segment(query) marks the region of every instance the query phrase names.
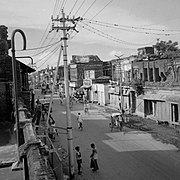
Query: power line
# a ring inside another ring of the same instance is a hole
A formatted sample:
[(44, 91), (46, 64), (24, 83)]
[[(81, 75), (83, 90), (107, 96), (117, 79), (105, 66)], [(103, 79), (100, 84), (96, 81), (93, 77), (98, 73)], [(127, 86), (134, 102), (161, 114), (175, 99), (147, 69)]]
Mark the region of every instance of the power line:
[(110, 0), (98, 13), (93, 16), (91, 20), (93, 19), (101, 13), (113, 0)]
[(57, 8), (59, 3), (59, 0), (56, 0), (54, 7), (53, 14), (55, 14)]
[[(50, 44), (46, 46), (39, 47), (31, 48), (23, 50), (15, 50), (17, 51), (21, 51), (34, 50), (43, 49), (44, 48), (51, 47), (59, 43), (61, 40), (58, 41), (52, 44)], [(34, 56), (36, 56), (35, 54)]]
[[(113, 0), (110, 0), (96, 15), (94, 15), (92, 19), (93, 19), (101, 13)], [(93, 5), (94, 4), (96, 0), (89, 6), (89, 7), (83, 15), (82, 17), (86, 14)], [(78, 34), (76, 34), (70, 39), (72, 39)], [(78, 22), (77, 21), (77, 23), (78, 23)], [(76, 23), (76, 25), (77, 25), (77, 24)]]
[(104, 32), (97, 29), (87, 24), (82, 22), (84, 25), (90, 27), (91, 29), (86, 28), (84, 29), (88, 29), (90, 32), (92, 28), (94, 31), (91, 31), (96, 34), (96, 33), (101, 36), (114, 41), (122, 44), (131, 45), (135, 46), (146, 45), (150, 44), (151, 43), (145, 44), (141, 44), (133, 43), (121, 40), (110, 35), (106, 33), (104, 33)]
[[(46, 60), (42, 64), (37, 67), (37, 69), (38, 69), (43, 66), (42, 65), (44, 65), (49, 60), (50, 57), (52, 57), (53, 54), (60, 48), (59, 46), (54, 49), (53, 51), (52, 51), (41, 59), (40, 59), (40, 61), (37, 62), (41, 62), (44, 58), (48, 57), (49, 55), (51, 56)], [(52, 54), (51, 54), (52, 53)], [(51, 54), (51, 55), (50, 54)]]
[(85, 2), (87, 0), (84, 0), (79, 7), (75, 13), (74, 16), (76, 16), (76, 15), (81, 8)]
[(76, 1), (73, 6), (69, 14), (69, 16), (70, 16), (72, 12), (78, 1), (79, 0), (76, 0)]
[(67, 0), (63, 0), (62, 4), (60, 9), (64, 9), (67, 2)]
[(88, 8), (82, 16), (82, 17), (86, 16), (84, 15), (88, 13), (87, 12), (91, 9), (94, 4), (95, 4), (96, 0), (93, 1), (93, 2)]
[[(82, 17), (86, 16), (84, 15), (88, 13), (87, 12), (91, 9), (94, 4), (95, 4), (96, 0), (93, 1), (93, 2), (88, 8), (82, 16)], [(78, 34), (76, 34), (72, 37), (70, 38), (72, 39)], [(77, 21), (76, 26), (78, 23)]]
[(94, 20), (83, 18), (83, 19), (96, 22), (108, 25), (114, 26), (118, 26), (131, 29), (136, 29), (145, 30), (154, 31), (158, 31), (167, 32), (165, 31), (170, 32), (170, 31), (173, 32), (180, 32), (180, 30), (169, 30), (161, 29), (149, 28), (145, 28), (133, 26), (121, 25), (114, 23), (115, 24), (100, 21)]
[[(35, 55), (32, 56), (36, 56), (46, 51), (46, 50), (59, 43), (61, 40), (59, 40), (51, 44), (50, 44), (55, 38), (56, 40), (56, 35), (58, 34), (54, 34), (53, 38), (51, 38), (48, 44), (49, 45), (44, 46), (43, 49), (45, 46), (45, 49), (44, 50), (39, 52), (40, 53), (36, 53)], [(41, 49), (42, 49), (43, 48), (41, 48)]]
[(100, 26), (110, 28), (118, 29), (124, 31), (132, 32), (137, 33), (147, 34), (158, 35), (170, 36), (171, 35), (177, 35), (173, 33), (174, 34), (166, 33), (158, 33), (143, 31), (138, 31), (134, 29), (127, 29), (122, 27), (116, 26), (112, 25), (114, 26), (110, 25), (102, 24), (94, 21), (88, 20), (88, 23), (94, 24)]

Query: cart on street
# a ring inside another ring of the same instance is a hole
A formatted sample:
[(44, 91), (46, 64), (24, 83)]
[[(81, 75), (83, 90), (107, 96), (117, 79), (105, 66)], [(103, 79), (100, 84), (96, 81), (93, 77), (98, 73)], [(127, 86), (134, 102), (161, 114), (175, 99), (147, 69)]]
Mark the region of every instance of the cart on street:
[(110, 119), (111, 121), (109, 124), (109, 126), (111, 130), (112, 133), (113, 129), (118, 129), (120, 132), (122, 129), (122, 114), (120, 113), (112, 113), (110, 118), (112, 119)]

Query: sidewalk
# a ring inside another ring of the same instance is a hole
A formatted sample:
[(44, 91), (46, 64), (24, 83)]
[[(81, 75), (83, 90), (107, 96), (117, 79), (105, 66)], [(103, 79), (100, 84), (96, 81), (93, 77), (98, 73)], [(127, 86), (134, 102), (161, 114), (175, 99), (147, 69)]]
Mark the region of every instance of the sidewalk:
[[(162, 125), (155, 123), (157, 122), (149, 118), (143, 118), (136, 115), (130, 115), (129, 117), (129, 121), (127, 125), (130, 128), (137, 130), (145, 131), (149, 133), (156, 139), (161, 141), (165, 143), (169, 143), (174, 145), (178, 148), (180, 148), (180, 129), (171, 127), (168, 125)], [(109, 106), (104, 106), (96, 105), (99, 110), (105, 112), (103, 113), (107, 113), (118, 112), (118, 109), (112, 106), (108, 105)]]

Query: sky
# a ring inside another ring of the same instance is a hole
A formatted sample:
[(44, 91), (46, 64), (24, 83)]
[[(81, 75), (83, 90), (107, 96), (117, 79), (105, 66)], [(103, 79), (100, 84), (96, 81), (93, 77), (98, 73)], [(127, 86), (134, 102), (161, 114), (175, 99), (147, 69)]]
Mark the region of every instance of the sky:
[[(180, 15), (179, 10), (180, 4), (180, 0), (125, 0), (47, 0), (10, 0), (0, 0), (0, 25), (8, 26), (9, 40), (14, 29), (21, 29), (25, 33), (27, 41), (27, 51), (18, 51), (22, 49), (22, 38), (19, 33), (15, 36), (16, 52), (17, 56), (31, 56), (38, 70), (50, 66), (56, 66), (58, 58), (60, 44), (60, 40), (62, 37), (62, 31), (52, 30), (52, 21), (51, 17), (56, 18), (58, 14), (61, 18), (61, 10), (63, 9), (66, 16), (72, 19), (74, 17), (80, 17), (84, 18), (76, 24), (76, 30), (80, 32), (72, 31), (68, 31), (68, 48), (67, 46), (68, 61), (72, 60), (72, 55), (98, 55), (101, 60), (106, 61), (116, 58), (115, 55), (126, 57), (128, 56), (137, 54), (137, 49), (141, 47), (155, 45), (158, 39), (165, 41), (170, 40), (179, 42), (180, 36)], [(31, 61), (27, 59), (22, 59), (23, 63), (27, 64)], [(73, 26), (73, 24), (67, 21), (67, 26)], [(60, 63), (63, 64), (62, 57)], [(11, 51), (8, 52), (11, 56)]]

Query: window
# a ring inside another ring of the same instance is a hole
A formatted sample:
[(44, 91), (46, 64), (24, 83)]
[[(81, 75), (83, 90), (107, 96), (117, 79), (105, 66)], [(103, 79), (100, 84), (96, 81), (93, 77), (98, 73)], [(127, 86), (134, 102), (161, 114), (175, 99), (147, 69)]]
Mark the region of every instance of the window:
[(144, 81), (148, 81), (147, 70), (147, 68), (144, 68)]
[(149, 68), (149, 81), (152, 82), (153, 82), (153, 68)]
[(161, 81), (161, 77), (159, 75), (159, 68), (156, 68), (154, 69), (155, 73), (155, 82), (160, 82)]
[(95, 79), (95, 71), (93, 70), (87, 70), (89, 71), (85, 71), (84, 74), (85, 75), (85, 79)]
[(153, 115), (153, 104), (151, 100), (144, 100), (144, 104), (145, 112), (146, 115)]

